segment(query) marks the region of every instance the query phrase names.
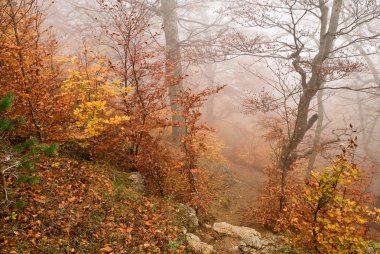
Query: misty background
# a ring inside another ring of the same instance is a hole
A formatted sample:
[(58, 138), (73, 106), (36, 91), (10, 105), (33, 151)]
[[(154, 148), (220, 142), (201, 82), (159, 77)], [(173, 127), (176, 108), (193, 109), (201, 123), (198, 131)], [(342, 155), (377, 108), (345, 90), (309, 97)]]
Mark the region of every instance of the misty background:
[[(209, 99), (204, 110), (204, 121), (217, 130), (216, 134), (224, 141), (224, 154), (230, 160), (247, 166), (253, 171), (261, 171), (273, 159), (272, 154), (273, 144), (264, 137), (268, 132), (266, 125), (267, 117), (276, 116), (277, 112), (252, 112), (245, 107), (244, 103), (255, 96), (266, 94), (281, 96), (281, 91), (269, 83), (279, 78), (274, 73), (287, 68), (274, 60), (255, 53), (258, 49), (254, 43), (260, 40), (264, 41), (273, 40), (280, 36), (286, 37), (283, 31), (275, 27), (266, 27), (245, 23), (241, 18), (236, 16), (240, 7), (240, 14), (244, 11), (243, 4), (250, 1), (191, 1), (179, 0), (176, 7), (182, 66), (184, 75), (184, 86), (201, 88), (225, 85), (225, 89)], [(380, 59), (379, 54), (370, 53), (379, 51), (379, 43), (368, 46), (364, 43), (359, 43), (355, 45), (357, 52), (357, 62), (363, 65), (360, 72), (354, 71), (338, 79), (329, 81), (325, 89), (320, 90), (319, 97), (312, 100), (311, 113), (322, 112), (323, 116), (321, 141), (334, 141), (316, 155), (316, 161), (311, 167), (320, 168), (329, 164), (339, 148), (339, 144), (348, 139), (345, 135), (350, 123), (357, 132), (359, 146), (356, 157), (366, 166), (373, 167), (374, 175), (371, 187), (375, 195), (380, 195), (380, 160), (378, 155), (380, 151), (380, 110), (379, 106), (380, 94), (379, 86), (380, 82)], [(51, 25), (61, 48), (61, 55), (77, 55), (85, 45), (95, 45), (106, 50), (108, 55), (118, 58), (107, 44), (108, 39), (105, 33), (107, 29), (107, 20), (113, 17), (101, 10), (99, 3), (108, 1), (82, 0), (78, 1), (56, 0), (52, 2), (44, 2), (48, 11), (46, 24)], [(155, 34), (154, 42), (148, 46), (156, 50), (165, 50), (165, 44), (162, 17), (153, 11), (146, 37)], [(316, 124), (307, 133), (301, 145), (305, 149), (313, 146)], [(160, 3), (156, 1), (140, 1), (153, 8), (159, 7)], [(378, 30), (377, 21), (360, 29)], [(344, 43), (351, 38), (340, 37), (337, 43)], [(277, 17), (290, 24), (289, 16)], [(289, 87), (295, 84), (296, 80), (288, 80)], [(303, 158), (305, 168), (310, 158)], [(308, 41), (317, 40), (310, 37)], [(309, 21), (313, 30), (313, 22)]]

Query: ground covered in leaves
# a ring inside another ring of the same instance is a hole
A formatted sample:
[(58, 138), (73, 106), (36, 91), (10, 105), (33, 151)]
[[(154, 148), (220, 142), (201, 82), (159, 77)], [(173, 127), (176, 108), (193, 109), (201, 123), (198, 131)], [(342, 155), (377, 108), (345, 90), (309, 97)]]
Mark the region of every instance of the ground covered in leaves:
[(65, 158), (52, 158), (39, 163), (36, 167), (37, 182), (31, 185), (24, 183), (17, 185), (11, 181), (12, 190), (11, 197), (14, 202), (8, 208), (3, 206), (0, 210), (0, 250), (4, 253), (182, 253), (187, 252), (183, 241), (180, 237), (180, 220), (176, 219), (177, 210), (176, 206), (172, 201), (159, 198), (144, 196), (129, 189), (126, 184), (126, 174), (112, 169), (108, 166)]

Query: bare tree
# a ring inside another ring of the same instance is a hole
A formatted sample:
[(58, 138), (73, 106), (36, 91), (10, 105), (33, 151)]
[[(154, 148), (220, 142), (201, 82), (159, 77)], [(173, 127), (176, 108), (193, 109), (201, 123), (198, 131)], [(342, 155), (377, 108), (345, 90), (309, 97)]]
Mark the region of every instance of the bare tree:
[[(288, 135), (283, 140), (278, 157), (277, 166), (281, 173), (281, 188), (280, 209), (284, 209), (286, 182), (287, 175), (295, 160), (301, 156), (297, 150), (306, 134), (318, 120), (317, 112), (310, 117), (311, 104), (318, 91), (326, 84), (324, 89), (328, 89), (339, 80), (363, 69), (363, 64), (357, 51), (353, 46), (359, 43), (366, 43), (369, 49), (368, 54), (373, 54), (377, 48), (371, 48), (371, 43), (378, 40), (380, 34), (375, 31), (362, 30), (364, 26), (379, 19), (380, 11), (380, 4), (374, 0), (345, 1), (339, 0), (265, 1), (256, 2), (243, 0), (235, 2), (231, 9), (238, 24), (253, 29), (266, 29), (267, 35), (263, 36), (252, 45), (252, 40), (242, 33), (239, 47), (235, 47), (236, 54), (249, 54), (264, 60), (270, 66), (276, 65), (281, 67), (275, 69), (275, 78), (269, 81), (272, 86), (278, 88), (279, 84), (288, 88), (286, 93), (282, 95), (281, 101), (286, 103), (284, 113), (292, 113), (291, 117), (285, 117), (291, 120), (288, 131)], [(275, 105), (279, 103), (278, 99), (275, 95), (266, 101)], [(343, 39), (347, 36), (351, 37), (351, 42)], [(275, 111), (280, 107), (274, 107)]]

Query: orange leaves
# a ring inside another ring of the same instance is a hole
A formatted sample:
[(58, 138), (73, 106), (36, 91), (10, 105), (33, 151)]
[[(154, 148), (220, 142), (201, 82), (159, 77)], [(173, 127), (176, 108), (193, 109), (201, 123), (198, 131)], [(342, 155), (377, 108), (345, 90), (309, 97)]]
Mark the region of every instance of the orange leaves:
[(44, 196), (39, 195), (35, 194), (34, 195), (34, 201), (39, 202), (37, 203), (45, 204), (46, 202), (46, 197)]
[[(103, 165), (94, 165), (90, 163), (77, 162), (66, 158), (60, 158), (39, 163), (39, 175), (43, 185), (35, 185), (27, 190), (21, 189), (15, 189), (16, 194), (23, 196), (24, 202), (28, 204), (25, 208), (16, 210), (17, 220), (11, 220), (0, 227), (0, 248), (7, 253), (11, 253), (13, 246), (11, 240), (28, 250), (35, 248), (52, 252), (59, 253), (59, 247), (74, 253), (149, 253), (161, 253), (157, 251), (163, 249), (162, 253), (171, 253), (166, 249), (170, 240), (176, 239), (179, 230), (171, 224), (176, 210), (168, 206), (166, 202), (160, 202), (140, 196), (126, 189), (122, 196), (116, 196), (115, 191), (108, 191), (115, 188), (112, 183), (113, 175), (109, 173), (110, 169)], [(51, 165), (59, 162), (60, 170), (52, 169)], [(0, 210), (0, 221), (3, 215)], [(7, 239), (6, 247), (3, 239)]]
[(129, 234), (133, 231), (133, 227), (127, 227), (126, 225), (122, 224), (118, 229), (121, 233), (125, 234)]
[[(68, 126), (69, 111), (72, 102), (70, 97), (60, 93), (61, 83), (61, 76), (60, 64), (54, 60), (53, 56), (57, 49), (57, 44), (55, 40), (51, 38), (50, 29), (40, 29), (44, 20), (42, 12), (39, 8), (38, 3), (31, 1), (10, 1), (4, 5), (0, 12), (8, 12), (7, 19), (1, 22), (0, 43), (0, 61), (2, 65), (0, 69), (0, 95), (4, 94), (10, 91), (14, 92), (16, 98), (13, 110), (11, 114), (12, 117), (21, 116), (25, 117), (26, 123), (18, 129), (18, 134), (23, 136), (36, 135), (41, 139), (57, 140), (61, 139), (64, 134), (62, 128)], [(11, 8), (10, 3), (18, 6), (15, 8)], [(19, 11), (12, 13), (15, 9)]]
[(112, 253), (113, 251), (112, 247), (108, 245), (106, 245), (98, 251), (102, 252), (100, 253)]
[(35, 233), (31, 230), (29, 230), (27, 234), (28, 237), (32, 239), (37, 239), (41, 238), (41, 234), (39, 233)]
[(181, 145), (184, 152), (184, 155), (182, 163), (182, 170), (186, 173), (187, 181), (189, 186), (187, 198), (185, 201), (197, 207), (202, 207), (202, 201), (208, 200), (207, 199), (208, 194), (206, 181), (207, 177), (198, 166), (198, 160), (207, 147), (205, 144), (205, 140), (208, 133), (213, 130), (200, 122), (201, 117), (202, 115), (200, 110), (210, 95), (217, 93), (223, 89), (223, 87), (217, 87), (213, 89), (205, 89), (197, 93), (190, 89), (186, 89), (179, 94), (177, 98), (177, 102), (181, 110), (181, 115), (184, 119), (185, 127), (186, 131), (181, 140)]
[(78, 199), (75, 197), (70, 197), (72, 198), (68, 198), (68, 202), (73, 203)]
[(151, 220), (147, 221), (146, 221), (144, 225), (149, 227), (153, 225), (153, 221)]

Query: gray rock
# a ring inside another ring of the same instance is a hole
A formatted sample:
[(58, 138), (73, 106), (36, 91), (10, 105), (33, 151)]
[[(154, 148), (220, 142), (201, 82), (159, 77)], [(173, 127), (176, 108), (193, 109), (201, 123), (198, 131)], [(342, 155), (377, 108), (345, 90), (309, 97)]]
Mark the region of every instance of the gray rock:
[(262, 254), (275, 253), (275, 248), (270, 246), (268, 246), (262, 249), (258, 250), (253, 247), (246, 245), (239, 245), (238, 248), (240, 252), (238, 253), (251, 254)]
[(376, 252), (374, 248), (372, 247), (367, 247), (366, 253), (369, 254), (375, 254)]
[(199, 222), (198, 218), (196, 214), (196, 211), (192, 208), (183, 204), (179, 204), (179, 209), (183, 216), (186, 222), (187, 226), (191, 229), (193, 229), (199, 226)]
[(262, 238), (261, 234), (257, 231), (251, 228), (245, 227), (240, 227), (229, 224), (225, 222), (221, 222), (217, 223), (214, 223), (213, 227), (214, 231), (215, 231), (221, 234), (224, 234), (241, 239), (242, 243), (240, 244), (239, 249), (246, 253), (254, 253), (253, 250), (261, 250), (269, 246), (273, 245), (272, 241)]
[(133, 172), (128, 175), (128, 177), (129, 183), (131, 188), (136, 191), (138, 192), (145, 193), (146, 191), (146, 184), (145, 177), (141, 174), (137, 172)]
[(189, 233), (187, 233), (186, 236), (186, 241), (188, 242), (189, 246), (195, 253), (202, 254), (209, 254), (213, 253), (213, 246), (209, 245), (208, 244), (201, 241), (199, 237), (193, 234)]

